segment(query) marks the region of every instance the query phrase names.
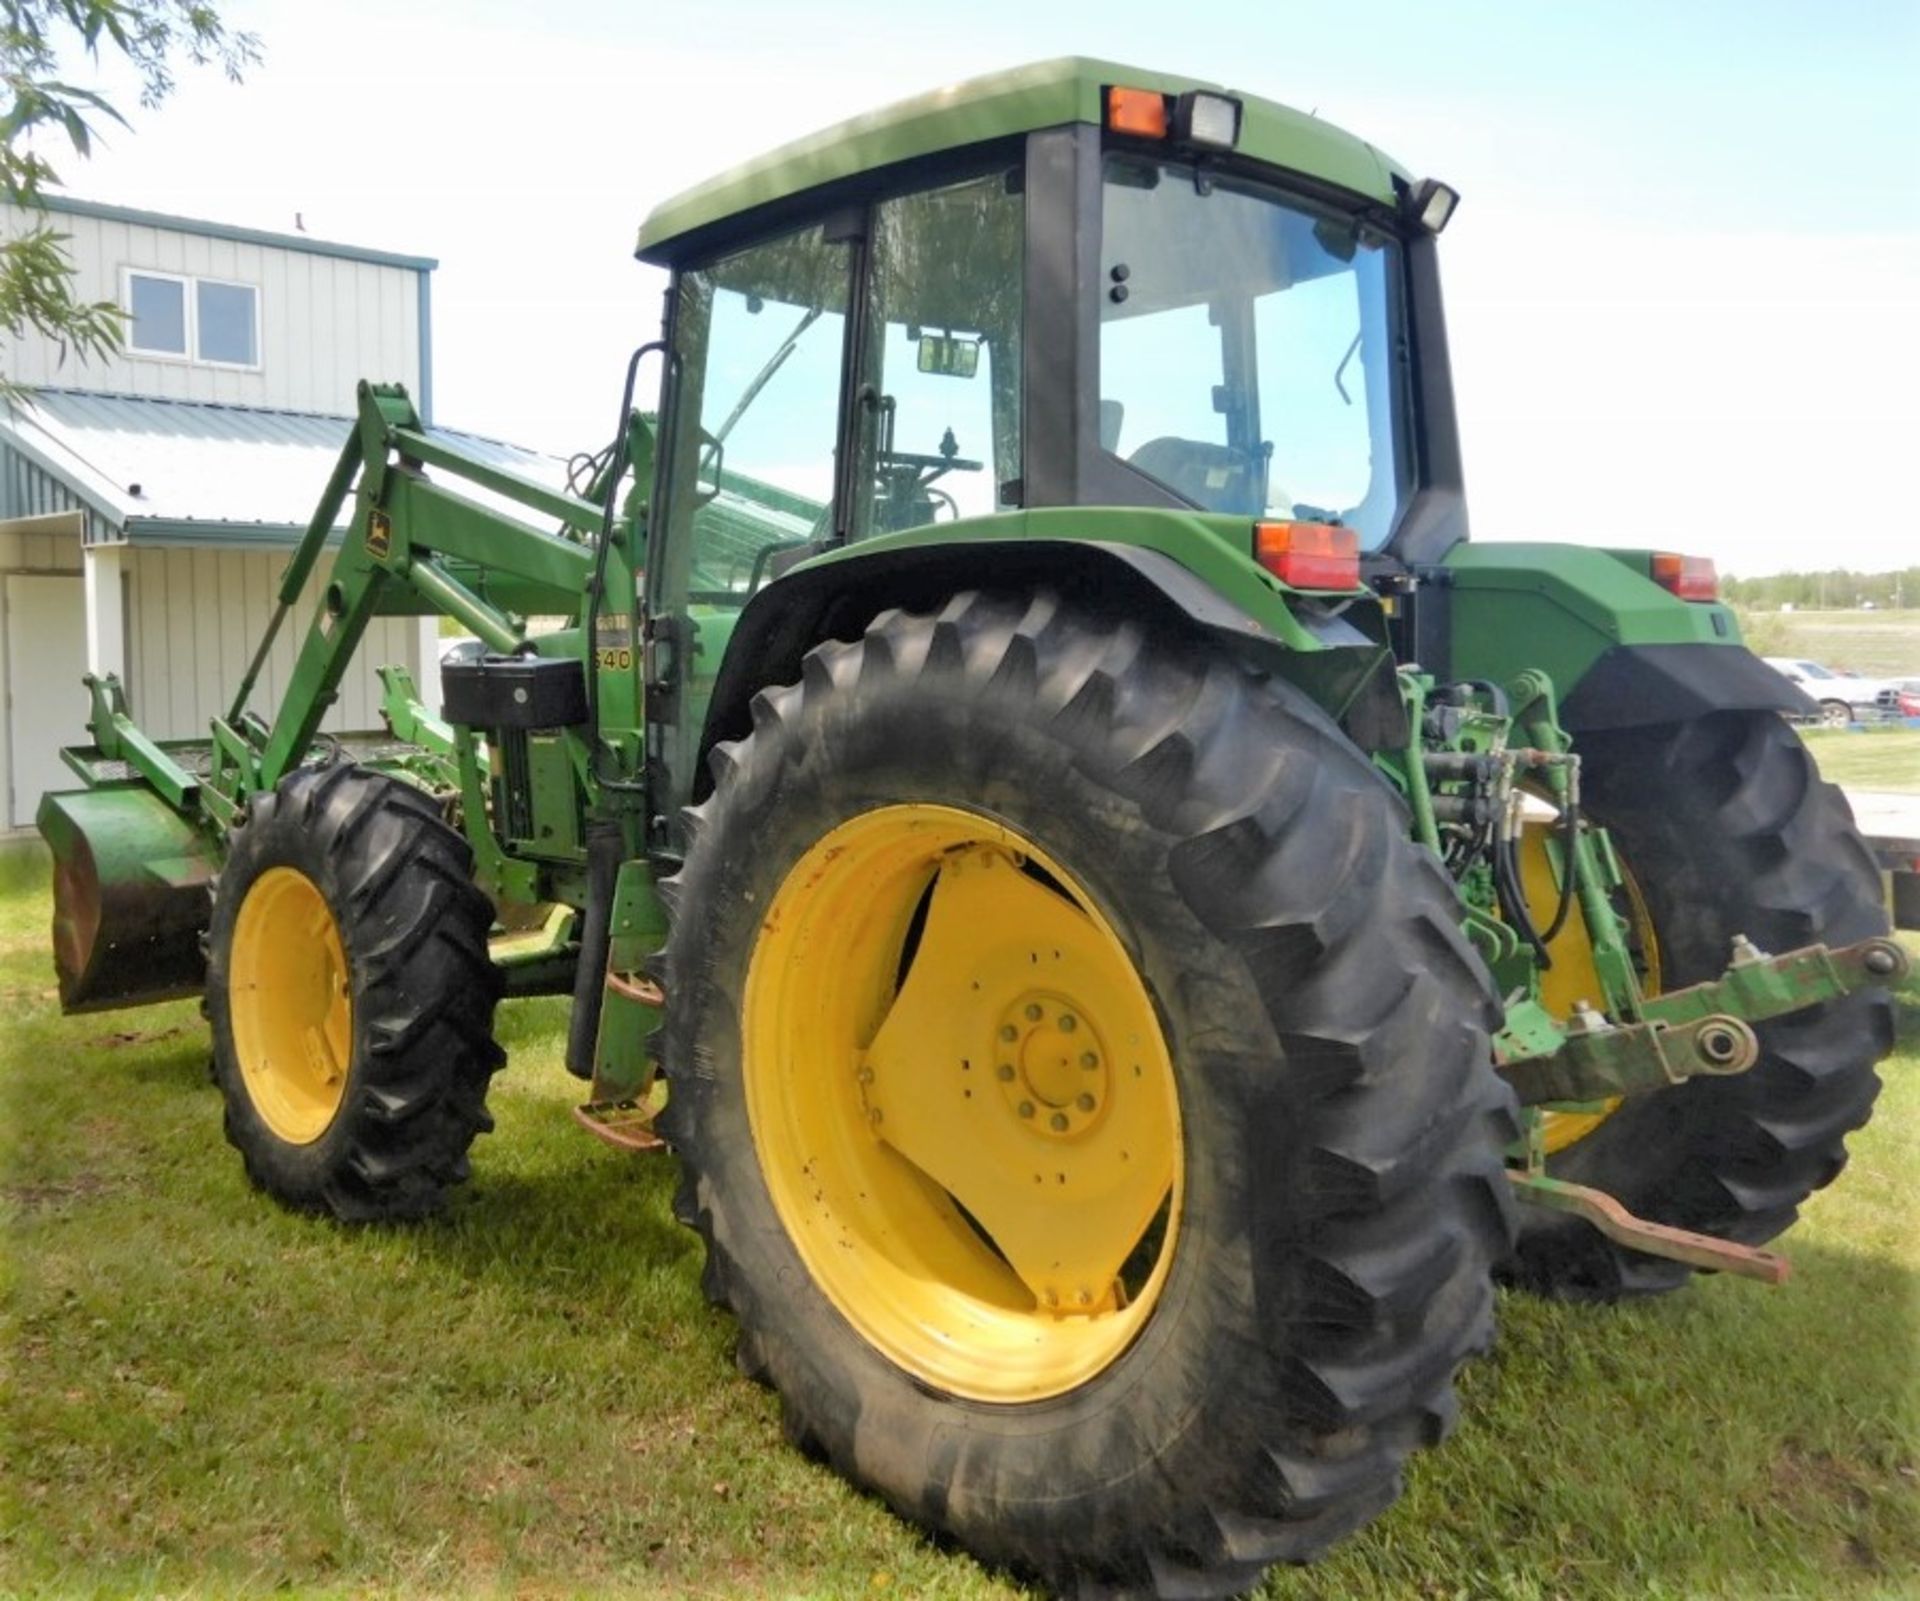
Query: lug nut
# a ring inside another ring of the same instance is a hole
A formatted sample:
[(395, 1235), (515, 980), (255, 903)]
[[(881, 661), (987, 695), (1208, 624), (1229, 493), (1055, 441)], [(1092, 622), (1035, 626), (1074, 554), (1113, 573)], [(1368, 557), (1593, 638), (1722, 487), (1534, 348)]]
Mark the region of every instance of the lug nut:
[(1039, 1021), (1043, 1015), (1042, 1008), (1036, 1003), (1029, 1003), (1024, 1010), (1024, 1014), (1029, 1021)]
[(1003, 1082), (1011, 1082), (1015, 1076), (1015, 1070), (1012, 1065), (1003, 1063), (997, 1067), (996, 1072), (998, 1079)]
[(1013, 1024), (1003, 1024), (999, 1032), (999, 1036), (1003, 1041), (1012, 1042), (1017, 1038), (1018, 1032)]
[(1024, 1119), (1031, 1119), (1035, 1114), (1036, 1109), (1032, 1101), (1021, 1101), (1017, 1107), (1018, 1115)]
[(1077, 1019), (1072, 1013), (1063, 1013), (1059, 1019), (1058, 1026), (1062, 1032), (1073, 1032), (1077, 1027)]
[(1098, 1057), (1093, 1051), (1086, 1051), (1081, 1054), (1080, 1065), (1084, 1070), (1095, 1070), (1098, 1065)]
[(1090, 1112), (1094, 1110), (1096, 1104), (1095, 1099), (1091, 1094), (1082, 1092), (1076, 1099), (1076, 1105), (1083, 1112)]
[(1063, 1112), (1056, 1112), (1049, 1118), (1049, 1125), (1056, 1132), (1065, 1132), (1069, 1126), (1069, 1120)]

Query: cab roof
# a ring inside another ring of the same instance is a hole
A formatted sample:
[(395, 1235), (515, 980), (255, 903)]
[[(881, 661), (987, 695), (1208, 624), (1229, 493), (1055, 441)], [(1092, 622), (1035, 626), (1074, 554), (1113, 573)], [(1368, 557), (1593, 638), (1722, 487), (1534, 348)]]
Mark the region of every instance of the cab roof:
[(1313, 116), (1221, 85), (1084, 57), (1060, 57), (964, 81), (854, 117), (764, 154), (659, 204), (642, 222), (636, 252), (643, 260), (669, 264), (714, 223), (826, 184), (919, 157), (1072, 122), (1101, 123), (1104, 87), (1121, 84), (1174, 95), (1197, 89), (1231, 94), (1244, 104), (1239, 153), (1383, 203), (1394, 204), (1393, 178), (1406, 175), (1371, 145)]

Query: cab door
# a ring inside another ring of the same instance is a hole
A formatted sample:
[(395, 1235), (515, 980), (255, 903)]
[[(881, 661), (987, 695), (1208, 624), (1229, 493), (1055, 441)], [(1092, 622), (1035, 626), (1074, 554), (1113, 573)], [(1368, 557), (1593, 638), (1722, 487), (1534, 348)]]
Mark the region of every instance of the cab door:
[(694, 794), (699, 743), (714, 682), (742, 609), (784, 567), (834, 536), (836, 464), (854, 249), (846, 232), (815, 224), (677, 272), (671, 316), (664, 473), (648, 573), (648, 742), (655, 809), (670, 818)]

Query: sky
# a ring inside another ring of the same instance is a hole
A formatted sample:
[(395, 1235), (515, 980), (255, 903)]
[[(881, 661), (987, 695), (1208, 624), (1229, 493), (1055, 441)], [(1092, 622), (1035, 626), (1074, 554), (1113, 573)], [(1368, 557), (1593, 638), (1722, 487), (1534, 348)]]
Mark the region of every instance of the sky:
[(856, 111), (1018, 62), (1077, 52), (1193, 75), (1316, 112), (1463, 194), (1441, 248), (1473, 537), (1660, 546), (1709, 555), (1742, 575), (1829, 565), (1873, 569), (1920, 562), (1920, 204), (1920, 0), (1586, 0), (1221, 0), (1207, 8), (1108, 3), (714, 0), (678, 7), (583, 0), (222, 0), (223, 16), (260, 36), (265, 60), (236, 87), (213, 72), (183, 72), (175, 96), (149, 113), (110, 64), (72, 68), (130, 112), (90, 161), (59, 160), (68, 191), (93, 199), (289, 231), (436, 258), (433, 294), (436, 420), (566, 453), (611, 437), (628, 352), (657, 333), (663, 277), (630, 257), (639, 220), (655, 203), (727, 166)]

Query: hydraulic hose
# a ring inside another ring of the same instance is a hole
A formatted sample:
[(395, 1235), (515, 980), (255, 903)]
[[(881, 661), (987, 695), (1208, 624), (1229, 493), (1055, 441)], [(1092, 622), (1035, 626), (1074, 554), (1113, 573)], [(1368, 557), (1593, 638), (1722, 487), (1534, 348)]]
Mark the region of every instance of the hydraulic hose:
[(1565, 926), (1576, 896), (1578, 866), (1576, 853), (1580, 822), (1577, 798), (1569, 793), (1562, 808), (1562, 871), (1558, 903), (1549, 927), (1542, 936), (1543, 944), (1551, 945)]

